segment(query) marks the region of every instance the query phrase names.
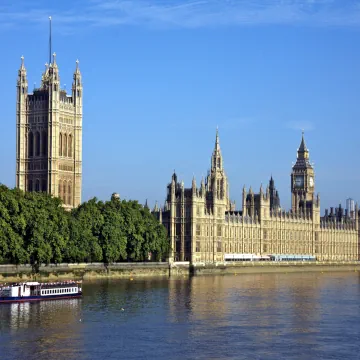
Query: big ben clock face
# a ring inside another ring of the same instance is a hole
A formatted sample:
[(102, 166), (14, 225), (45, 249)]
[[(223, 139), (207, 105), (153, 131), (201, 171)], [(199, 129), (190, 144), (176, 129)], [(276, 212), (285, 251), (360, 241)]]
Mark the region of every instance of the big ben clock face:
[(303, 187), (304, 183), (304, 177), (301, 175), (299, 175), (295, 177), (295, 186), (298, 187)]
[(314, 181), (313, 177), (310, 177), (309, 179), (309, 183), (310, 187), (313, 187), (314, 185)]

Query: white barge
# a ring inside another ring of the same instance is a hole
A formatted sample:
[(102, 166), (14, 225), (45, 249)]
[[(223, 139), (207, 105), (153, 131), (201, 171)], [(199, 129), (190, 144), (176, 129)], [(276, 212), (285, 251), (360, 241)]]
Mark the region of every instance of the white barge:
[(46, 300), (66, 299), (82, 297), (81, 281), (64, 281), (62, 282), (45, 283), (33, 282), (16, 283), (0, 285), (0, 303), (7, 303), (22, 302)]

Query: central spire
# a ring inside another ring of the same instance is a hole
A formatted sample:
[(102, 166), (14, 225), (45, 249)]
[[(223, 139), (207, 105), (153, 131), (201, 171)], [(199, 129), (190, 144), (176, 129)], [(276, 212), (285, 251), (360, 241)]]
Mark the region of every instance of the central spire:
[(215, 147), (215, 151), (220, 151), (219, 137), (218, 126), (216, 129), (216, 134)]
[(211, 167), (212, 171), (217, 170), (222, 170), (223, 166), (223, 164), (220, 146), (219, 139), (219, 132), (217, 127), (216, 132), (216, 134), (215, 145), (212, 157), (212, 162)]

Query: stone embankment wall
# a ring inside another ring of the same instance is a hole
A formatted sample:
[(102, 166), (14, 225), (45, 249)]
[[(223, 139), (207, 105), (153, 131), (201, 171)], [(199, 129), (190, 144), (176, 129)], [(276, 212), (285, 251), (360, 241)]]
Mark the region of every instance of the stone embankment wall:
[(288, 262), (243, 262), (233, 265), (221, 263), (210, 265), (195, 264), (190, 267), (190, 273), (194, 275), (238, 274), (255, 273), (272, 273), (309, 272), (324, 272), (347, 271), (360, 271), (360, 262), (358, 261), (347, 262), (343, 261), (311, 262), (312, 263), (306, 262), (290, 261)]
[[(0, 282), (27, 281), (33, 280), (42, 281), (53, 281), (65, 279), (78, 279), (113, 278), (152, 277), (162, 276), (167, 278), (170, 274), (170, 267), (168, 263), (164, 262), (153, 262), (149, 263), (117, 263), (106, 265), (102, 263), (55, 264), (52, 264), (40, 266), (38, 273), (34, 274), (31, 265), (0, 265)], [(171, 269), (171, 275), (189, 275), (189, 266), (178, 266)]]
[(221, 263), (215, 264), (201, 264), (189, 265), (189, 263), (174, 263), (170, 264), (165, 262), (129, 263), (116, 263), (107, 265), (100, 263), (56, 264), (52, 264), (40, 266), (39, 272), (35, 274), (30, 265), (0, 265), (0, 283), (8, 282), (37, 280), (38, 281), (54, 281), (68, 279), (81, 279), (86, 280), (102, 278), (119, 278), (160, 277), (198, 275), (240, 274), (255, 273), (269, 273), (280, 272), (284, 273), (297, 272), (309, 272), (360, 271), (360, 261), (352, 262), (247, 262), (242, 262), (234, 265)]

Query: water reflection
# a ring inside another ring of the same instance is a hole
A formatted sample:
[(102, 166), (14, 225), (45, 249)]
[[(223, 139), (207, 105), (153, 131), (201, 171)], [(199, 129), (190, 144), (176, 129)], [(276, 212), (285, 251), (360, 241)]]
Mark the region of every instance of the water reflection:
[(83, 284), (84, 297), (80, 299), (49, 301), (32, 304), (26, 303), (0, 306), (0, 359), (105, 359), (239, 359), (243, 358), (266, 359), (357, 358), (360, 350), (358, 329), (360, 320), (360, 278), (358, 273), (257, 274), (230, 276), (212, 276), (150, 280), (112, 280), (87, 282)]

